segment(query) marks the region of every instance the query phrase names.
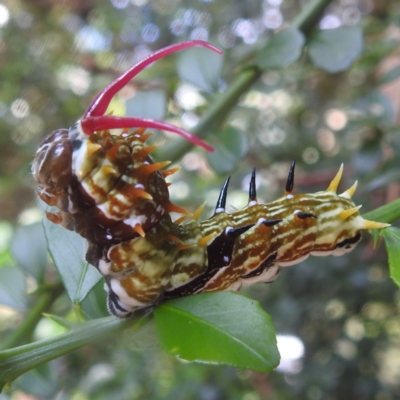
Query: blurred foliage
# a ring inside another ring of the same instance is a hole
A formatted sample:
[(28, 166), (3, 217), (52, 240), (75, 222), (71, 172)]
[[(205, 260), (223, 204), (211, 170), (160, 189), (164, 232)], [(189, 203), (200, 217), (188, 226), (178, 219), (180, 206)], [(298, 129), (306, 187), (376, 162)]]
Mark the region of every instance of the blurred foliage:
[[(199, 57), (199, 71), (193, 71), (188, 56), (170, 57), (147, 69), (124, 90), (112, 105), (116, 113), (135, 112), (135, 94), (155, 96), (156, 112), (166, 106), (166, 119), (192, 127), (251, 60), (259, 60), (261, 68), (288, 67), (264, 72), (224, 121), (204, 135), (224, 156), (209, 163), (204, 152), (193, 148), (177, 161), (183, 169), (172, 177), (171, 198), (192, 211), (206, 199), (210, 207), (203, 214), (210, 215), (226, 173), (234, 170), (228, 200), (232, 210), (246, 204), (250, 168), (257, 167), (258, 200), (269, 202), (281, 194), (291, 160), (297, 159), (296, 191), (312, 192), (325, 188), (341, 163), (345, 162), (344, 189), (359, 179), (355, 202), (362, 203), (364, 212), (399, 198), (400, 152), (400, 85), (399, 76), (400, 8), (397, 1), (361, 0), (332, 1), (318, 25), (323, 29), (310, 32), (304, 51), (298, 52), (301, 41), (296, 33), (282, 33), (269, 43), (270, 49), (283, 42), (293, 44), (292, 52), (259, 53), (275, 32), (295, 19), (308, 2), (283, 0), (210, 1), (180, 0), (64, 0), (1, 0), (0, 7), (0, 163), (0, 239), (1, 285), (0, 334), (2, 345), (13, 346), (60, 333), (60, 321), (42, 317), (42, 311), (63, 317), (68, 323), (83, 317), (93, 319), (106, 316), (104, 292), (99, 282), (76, 311), (60, 286), (58, 274), (43, 253), (43, 236), (37, 223), (42, 215), (36, 206), (30, 168), (31, 158), (43, 137), (56, 128), (71, 126), (82, 114), (97, 92), (115, 77), (150, 52), (174, 42), (189, 39), (206, 39), (224, 50), (223, 64)], [(389, 277), (386, 257), (381, 247), (374, 249), (371, 238), (366, 236), (356, 250), (343, 257), (313, 258), (285, 271), (272, 285), (256, 285), (243, 292), (258, 300), (272, 317), (278, 334), (295, 336), (304, 344), (304, 357), (295, 356), (293, 348), (281, 348), (283, 362), (276, 372), (265, 374), (222, 367), (183, 363), (158, 350), (152, 323), (137, 337), (128, 330), (65, 356), (20, 377), (0, 399), (18, 399), (24, 391), (39, 399), (225, 399), (365, 399), (388, 400), (400, 397), (400, 296)], [(176, 148), (178, 141), (160, 132), (153, 140), (161, 146), (155, 157), (163, 161), (168, 148)], [(332, 52), (320, 51), (323, 42), (332, 43)], [(230, 142), (229, 132), (241, 142), (241, 148)], [(27, 332), (23, 327), (37, 325), (35, 330)], [(271, 54), (279, 61), (269, 62)]]

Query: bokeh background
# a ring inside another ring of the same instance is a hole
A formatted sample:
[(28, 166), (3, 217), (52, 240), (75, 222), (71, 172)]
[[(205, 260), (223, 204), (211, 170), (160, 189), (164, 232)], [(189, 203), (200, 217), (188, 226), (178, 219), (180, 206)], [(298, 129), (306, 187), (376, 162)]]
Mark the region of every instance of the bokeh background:
[[(219, 62), (213, 55), (196, 60), (206, 69), (212, 67), (209, 80), (197, 77), (189, 56), (171, 56), (146, 70), (120, 93), (111, 106), (115, 113), (163, 118), (189, 128), (194, 127), (210, 103), (224, 91), (273, 33), (291, 23), (308, 2), (304, 0), (60, 0), (0, 0), (0, 265), (4, 268), (0, 285), (0, 340), (6, 338), (20, 323), (35, 304), (35, 292), (38, 282), (21, 268), (26, 242), (42, 248), (40, 221), (43, 215), (35, 198), (30, 163), (40, 141), (55, 128), (71, 126), (81, 116), (97, 92), (133, 64), (155, 50), (175, 42), (191, 39), (206, 39), (225, 51)], [(272, 399), (365, 399), (388, 400), (400, 398), (400, 294), (389, 278), (386, 256), (382, 245), (375, 249), (367, 233), (355, 251), (341, 258), (311, 258), (299, 265), (284, 270), (276, 283), (246, 288), (245, 294), (257, 299), (271, 315), (278, 333), (282, 360), (280, 367), (270, 375), (224, 367), (185, 363), (162, 352), (154, 338), (153, 326), (138, 337), (127, 332), (104, 343), (88, 346), (20, 377), (0, 400), (67, 399), (79, 400), (94, 399), (238, 399), (249, 400)], [(219, 157), (210, 157), (202, 149), (191, 148), (179, 159), (173, 153), (175, 138), (159, 132), (152, 139), (160, 146), (154, 157), (159, 161), (172, 158), (183, 169), (172, 177), (171, 196), (174, 202), (193, 210), (207, 199), (206, 217), (210, 215), (225, 177), (233, 172), (228, 199), (230, 211), (246, 205), (250, 169), (257, 167), (258, 200), (268, 202), (281, 195), (291, 161), (297, 159), (295, 190), (309, 192), (325, 189), (341, 163), (345, 164), (343, 191), (359, 179), (355, 203), (362, 203), (364, 213), (399, 197), (400, 7), (397, 0), (333, 0), (319, 23), (320, 30), (356, 25), (364, 30), (364, 45), (361, 57), (348, 69), (333, 75), (315, 67), (307, 54), (285, 69), (267, 72), (242, 98), (219, 128), (203, 137), (218, 148)], [(106, 315), (103, 290), (100, 283), (82, 304), (83, 316), (94, 318)], [(61, 288), (45, 311), (73, 319), (74, 309)], [(62, 332), (61, 326), (43, 317), (29, 340), (47, 337)], [(56, 286), (60, 280), (49, 259), (44, 258), (43, 281)]]

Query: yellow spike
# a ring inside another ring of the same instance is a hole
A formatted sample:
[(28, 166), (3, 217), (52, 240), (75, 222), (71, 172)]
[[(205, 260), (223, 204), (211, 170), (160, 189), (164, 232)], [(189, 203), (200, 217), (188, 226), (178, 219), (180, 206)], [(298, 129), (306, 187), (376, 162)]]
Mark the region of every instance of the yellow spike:
[(169, 233), (166, 237), (167, 239), (175, 242), (179, 244), (178, 245), (177, 247), (179, 251), (183, 250), (194, 247), (196, 246), (192, 244), (186, 244), (179, 238), (174, 235), (170, 234)]
[(165, 208), (167, 212), (174, 212), (184, 214), (190, 214), (189, 211), (170, 202), (171, 203), (167, 204)]
[(117, 175), (118, 173), (118, 172), (115, 168), (110, 165), (106, 165), (102, 167), (101, 172), (105, 175)]
[(208, 242), (212, 239), (214, 238), (215, 234), (216, 233), (212, 233), (208, 235), (199, 239), (198, 242), (198, 246), (202, 247), (206, 247)]
[(343, 170), (343, 164), (341, 164), (341, 165), (338, 172), (326, 190), (327, 191), (336, 192), (342, 176)]
[(140, 170), (141, 172), (146, 174), (150, 174), (170, 164), (172, 162), (168, 161), (163, 161), (165, 162), (159, 162), (151, 164), (142, 164), (144, 165), (140, 166)]
[(88, 141), (87, 144), (87, 156), (90, 156), (99, 150), (102, 146), (99, 144), (93, 143), (90, 141)]
[(186, 214), (188, 215), (183, 215), (183, 216), (175, 220), (174, 223), (179, 225), (182, 224), (182, 223), (190, 218), (190, 215)]
[(351, 199), (355, 192), (358, 184), (358, 181), (354, 181), (356, 182), (348, 189), (338, 196), (346, 198)]
[(344, 220), (348, 220), (346, 219), (355, 213), (359, 211), (358, 210), (363, 206), (361, 205), (348, 209), (344, 210), (340, 212), (339, 217)]
[(177, 172), (182, 168), (180, 167), (176, 167), (172, 168), (169, 168), (171, 169), (161, 171), (164, 176), (165, 177), (169, 176)]
[(133, 227), (133, 231), (134, 231), (140, 235), (141, 237), (145, 237), (146, 234), (145, 233), (141, 225), (138, 224)]
[(385, 228), (389, 226), (390, 226), (390, 224), (378, 222), (366, 220), (365, 219), (363, 220), (364, 224), (364, 229), (378, 229)]
[(205, 202), (197, 208), (193, 214), (192, 217), (193, 220), (198, 220), (198, 219), (203, 211), (205, 207), (207, 202)]

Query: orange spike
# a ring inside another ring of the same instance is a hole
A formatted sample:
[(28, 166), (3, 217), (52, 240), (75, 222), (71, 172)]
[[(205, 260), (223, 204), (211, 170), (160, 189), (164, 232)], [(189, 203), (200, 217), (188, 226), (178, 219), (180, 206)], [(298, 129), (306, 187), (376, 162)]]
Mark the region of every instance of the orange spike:
[(134, 134), (143, 135), (146, 129), (145, 127), (141, 127), (139, 128), (138, 128), (133, 132)]
[(161, 171), (164, 176), (165, 177), (169, 176), (177, 172), (182, 168), (180, 167), (176, 167), (172, 168), (169, 168), (171, 169)]
[(185, 209), (174, 204), (170, 202), (169, 201), (169, 205), (168, 203), (165, 208), (168, 213), (173, 212), (179, 213), (182, 214), (190, 214), (189, 211), (185, 210)]
[(166, 186), (168, 187), (172, 185), (174, 183), (170, 182), (166, 182)]
[(177, 247), (179, 251), (184, 250), (190, 248), (195, 247), (195, 245), (187, 244), (186, 244), (179, 238), (174, 235), (170, 234), (169, 233), (166, 237), (167, 239), (175, 242), (179, 244), (178, 245)]
[(170, 164), (172, 162), (168, 161), (163, 161), (165, 162), (159, 162), (152, 164), (144, 164), (139, 167), (141, 172), (145, 174), (150, 174)]
[(137, 151), (137, 155), (142, 156), (140, 157), (145, 157), (150, 153), (158, 147), (156, 145), (152, 145), (152, 146), (143, 147), (143, 148)]
[(192, 217), (193, 220), (198, 220), (198, 219), (203, 211), (205, 207), (207, 202), (205, 202), (197, 208), (193, 214)]
[(115, 144), (107, 151), (106, 156), (111, 160), (115, 160), (117, 153), (120, 147), (123, 143), (124, 142), (119, 142)]
[(134, 231), (140, 235), (141, 237), (145, 237), (146, 234), (145, 233), (141, 225), (138, 224), (133, 227), (133, 231)]
[(199, 239), (198, 242), (198, 246), (202, 247), (206, 247), (208, 242), (212, 239), (214, 238), (215, 234), (216, 233), (212, 233), (208, 235)]
[[(144, 142), (149, 138), (151, 137), (153, 133), (150, 132), (145, 134), (143, 133), (140, 133), (141, 135), (142, 136), (138, 139), (143, 142)], [(144, 128), (143, 127), (143, 131), (144, 133)]]
[(144, 190), (145, 189), (136, 188), (132, 188), (130, 193), (131, 193), (136, 197), (147, 199), (149, 200), (153, 200), (153, 196), (149, 193)]

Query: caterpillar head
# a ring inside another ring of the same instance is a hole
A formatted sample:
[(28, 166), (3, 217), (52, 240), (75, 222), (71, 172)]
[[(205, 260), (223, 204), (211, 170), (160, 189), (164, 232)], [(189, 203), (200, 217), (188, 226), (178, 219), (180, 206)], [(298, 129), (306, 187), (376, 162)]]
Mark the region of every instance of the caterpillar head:
[[(116, 243), (122, 240), (127, 240), (138, 235), (142, 236), (163, 218), (164, 214), (171, 211), (183, 211), (170, 203), (167, 185), (164, 178), (173, 171), (164, 171), (163, 175), (159, 170), (169, 162), (154, 163), (148, 155), (155, 147), (143, 145), (150, 134), (143, 134), (146, 128), (160, 129), (177, 133), (193, 143), (212, 151), (212, 147), (183, 129), (162, 121), (139, 118), (104, 115), (113, 97), (136, 75), (153, 62), (175, 52), (195, 46), (202, 46), (221, 54), (221, 51), (205, 41), (194, 40), (173, 45), (160, 50), (136, 64), (101, 91), (79, 121), (69, 129), (60, 129), (47, 136), (36, 153), (32, 167), (33, 176), (40, 188), (39, 195), (47, 204), (59, 207), (57, 214), (47, 213), (49, 219), (77, 232), (94, 243)], [(117, 134), (109, 130), (123, 129), (123, 134)], [(138, 128), (132, 132), (129, 128)]]

